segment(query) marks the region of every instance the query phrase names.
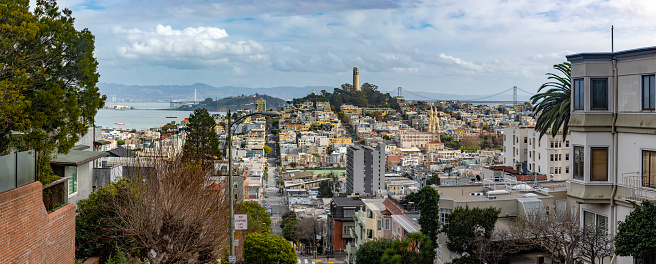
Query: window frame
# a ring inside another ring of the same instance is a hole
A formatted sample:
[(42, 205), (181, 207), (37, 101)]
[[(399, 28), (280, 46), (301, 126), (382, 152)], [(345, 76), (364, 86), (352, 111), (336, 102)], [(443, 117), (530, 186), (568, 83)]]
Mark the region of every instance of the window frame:
[[(609, 147), (605, 146), (596, 146), (588, 148), (590, 149), (590, 174), (589, 172), (590, 181), (603, 182), (607, 182), (609, 179)], [(594, 162), (593, 155), (595, 150), (605, 150), (606, 154), (605, 169), (605, 179), (593, 179), (594, 167)]]
[[(572, 145), (572, 179), (574, 180), (578, 180), (583, 181), (585, 178), (585, 146), (581, 145)], [(577, 155), (577, 149), (579, 149), (581, 153)], [(578, 165), (577, 162), (577, 156), (578, 158)], [(577, 173), (577, 169), (579, 170)]]
[(585, 95), (585, 83), (584, 78), (575, 78), (577, 79), (573, 79), (572, 87), (573, 91), (572, 96), (573, 106), (573, 110), (584, 110), (585, 105), (585, 99), (584, 101)]
[[(609, 110), (609, 79), (607, 78), (590, 78), (590, 82), (589, 80), (590, 86), (590, 110)], [(593, 90), (594, 89), (593, 82), (596, 81), (603, 81), (601, 80), (605, 81), (606, 85), (605, 90), (605, 107), (594, 107), (595, 100)]]
[(640, 173), (641, 185), (642, 187), (651, 188), (656, 188), (656, 171), (652, 172), (651, 173), (651, 168), (649, 174), (652, 176), (647, 178), (653, 178), (653, 181), (649, 180), (649, 184), (645, 184), (645, 163), (644, 165), (645, 157), (644, 159), (645, 152), (649, 152), (651, 154), (649, 158), (655, 162), (656, 162), (656, 150), (648, 149), (641, 149), (641, 166)]
[[(656, 78), (656, 75), (652, 74), (649, 74), (645, 75), (641, 75), (641, 102), (642, 110), (652, 111), (656, 110), (656, 90), (652, 90), (651, 87), (655, 85), (654, 82)], [(652, 80), (649, 80), (650, 87), (645, 87), (645, 77), (651, 77)], [(645, 96), (647, 93), (650, 98), (648, 104), (654, 104), (652, 105), (645, 106)], [(645, 88), (648, 88), (648, 91), (645, 91)]]
[[(70, 197), (76, 195), (78, 191), (78, 167), (76, 166), (67, 166), (68, 178), (69, 176), (68, 183), (68, 196)], [(70, 170), (74, 168), (74, 173), (72, 173), (72, 170)]]

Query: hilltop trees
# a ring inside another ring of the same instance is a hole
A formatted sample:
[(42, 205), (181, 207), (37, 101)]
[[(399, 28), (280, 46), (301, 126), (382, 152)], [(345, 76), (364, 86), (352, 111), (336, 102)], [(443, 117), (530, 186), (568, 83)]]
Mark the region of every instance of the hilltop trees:
[(364, 83), (361, 87), (360, 91), (356, 91), (351, 84), (346, 83), (346, 84), (341, 85), (341, 88), (334, 88), (333, 93), (330, 93), (326, 91), (321, 91), (321, 94), (310, 94), (303, 98), (298, 98), (293, 101), (296, 104), (305, 101), (328, 101), (335, 110), (338, 110), (342, 104), (350, 104), (361, 107), (388, 107), (394, 109), (398, 109), (398, 104), (395, 98), (390, 95), (391, 94), (378, 92), (378, 86), (368, 83)]
[[(54, 0), (38, 0), (33, 12), (30, 12), (29, 1), (23, 0), (10, 0), (0, 2), (0, 155), (15, 150), (32, 149), (38, 151), (39, 181), (52, 174), (49, 164), (50, 157), (56, 153), (67, 153), (94, 122), (95, 113), (104, 105), (105, 97), (100, 95), (96, 86), (99, 76), (97, 72), (97, 60), (93, 57), (94, 45), (94, 37), (88, 29), (75, 30), (72, 12), (68, 9), (60, 10)], [(11, 136), (18, 131), (20, 136)]]

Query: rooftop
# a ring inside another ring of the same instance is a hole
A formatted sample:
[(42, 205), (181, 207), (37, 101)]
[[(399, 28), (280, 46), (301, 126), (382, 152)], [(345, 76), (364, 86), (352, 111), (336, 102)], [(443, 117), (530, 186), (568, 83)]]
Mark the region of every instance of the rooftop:
[(503, 183), (495, 186), (490, 186), (491, 190), (489, 190), (487, 195), (483, 194), (483, 185), (468, 185), (446, 186), (433, 186), (440, 194), (440, 198), (456, 200), (460, 202), (471, 201), (481, 201), (490, 200), (490, 197), (495, 197), (496, 200), (527, 198), (543, 198), (548, 197), (548, 191), (561, 190), (566, 190), (565, 186), (561, 184), (542, 184), (541, 186), (547, 189), (529, 190), (524, 191), (520, 190), (512, 190), (512, 186), (508, 185), (508, 189)]

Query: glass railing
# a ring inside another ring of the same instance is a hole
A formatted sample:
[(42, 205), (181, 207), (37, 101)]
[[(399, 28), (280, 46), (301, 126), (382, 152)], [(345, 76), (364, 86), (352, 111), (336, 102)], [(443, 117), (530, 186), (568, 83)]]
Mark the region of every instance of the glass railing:
[(24, 151), (8, 154), (9, 155), (0, 156), (0, 193), (8, 191), (34, 182), (36, 181), (36, 160), (34, 151)]

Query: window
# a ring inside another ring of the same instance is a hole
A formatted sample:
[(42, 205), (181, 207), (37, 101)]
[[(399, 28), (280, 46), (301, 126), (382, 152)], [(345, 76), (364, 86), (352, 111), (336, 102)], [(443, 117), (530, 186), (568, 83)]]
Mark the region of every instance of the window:
[(602, 230), (606, 232), (608, 231), (608, 218), (605, 216), (588, 211), (584, 211), (584, 228), (594, 228)]
[(377, 229), (379, 232), (382, 228), (382, 222), (383, 221), (379, 220), (377, 222)]
[(451, 214), (453, 210), (451, 209), (440, 208), (440, 221), (443, 227), (444, 226), (448, 226), (448, 218), (450, 214)]
[(655, 75), (644, 75), (646, 76), (642, 76), (642, 88), (643, 98), (642, 109), (645, 110), (655, 110), (656, 106), (655, 97), (656, 92), (655, 89)]
[(573, 98), (574, 110), (583, 110), (584, 108), (584, 80), (582, 79), (575, 79), (574, 82)]
[(565, 143), (565, 147), (569, 147), (569, 142), (568, 139)]
[(390, 230), (390, 219), (384, 219), (384, 229), (386, 230)]
[(344, 225), (343, 228), (343, 234), (349, 234), (349, 230), (354, 228), (354, 226), (350, 226)]
[(550, 167), (550, 174), (554, 174), (555, 173), (554, 168), (555, 167)]
[(437, 256), (440, 261), (444, 262), (443, 255), (443, 244), (438, 243), (437, 252)]
[(71, 195), (77, 192), (77, 166), (70, 166), (68, 167), (69, 173), (69, 181), (68, 179), (69, 186), (68, 195)]
[(554, 161), (554, 154), (550, 154), (550, 161)]
[(355, 210), (353, 209), (345, 209), (344, 212), (344, 217), (353, 217), (355, 212)]
[(524, 143), (525, 143), (529, 142), (527, 141), (527, 137), (524, 137)]
[(591, 148), (591, 164), (590, 181), (608, 181), (608, 148)]
[(573, 179), (583, 180), (584, 178), (584, 147), (582, 146), (574, 146), (573, 161), (573, 170), (572, 175)]
[(565, 173), (568, 174), (569, 172), (569, 166), (566, 166), (565, 169)]
[(568, 161), (569, 161), (569, 157), (570, 157), (569, 153), (566, 153), (565, 156), (565, 160)]
[(656, 188), (656, 151), (642, 150), (642, 186)]
[(591, 79), (591, 109), (596, 110), (608, 110), (608, 79)]
[(372, 239), (373, 237), (373, 230), (369, 229), (367, 229), (367, 237), (368, 239)]

